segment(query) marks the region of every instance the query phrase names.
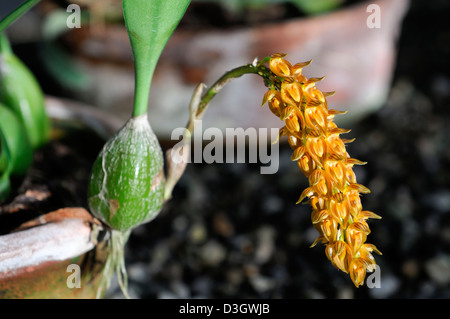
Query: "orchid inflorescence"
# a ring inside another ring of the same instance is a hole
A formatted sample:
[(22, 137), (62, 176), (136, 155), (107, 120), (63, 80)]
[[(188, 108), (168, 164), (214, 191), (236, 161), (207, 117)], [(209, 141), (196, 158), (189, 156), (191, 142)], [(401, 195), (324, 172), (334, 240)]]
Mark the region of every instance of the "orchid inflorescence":
[(289, 144), (293, 151), (291, 159), (297, 163), (301, 171), (309, 179), (309, 186), (302, 192), (297, 204), (308, 198), (312, 209), (311, 220), (319, 235), (311, 247), (320, 242), (326, 245), (325, 252), (327, 257), (336, 268), (349, 274), (356, 287), (362, 285), (367, 271), (374, 271), (376, 264), (371, 252), (382, 253), (372, 244), (365, 243), (370, 231), (367, 221), (368, 218), (382, 218), (373, 212), (362, 210), (360, 195), (370, 193), (369, 188), (357, 183), (353, 165), (362, 165), (366, 163), (349, 156), (344, 145), (354, 140), (343, 139), (339, 136), (351, 130), (340, 128), (333, 122), (334, 116), (345, 112), (328, 108), (327, 97), (335, 92), (321, 92), (314, 84), (323, 78), (306, 78), (302, 73), (302, 69), (310, 64), (311, 61), (291, 65), (285, 58), (285, 54), (273, 54), (269, 61), (270, 70), (274, 75), (273, 80), (263, 98), (263, 106), (267, 103), (272, 113), (281, 119), (285, 124), (280, 130), (280, 136), (287, 136)]

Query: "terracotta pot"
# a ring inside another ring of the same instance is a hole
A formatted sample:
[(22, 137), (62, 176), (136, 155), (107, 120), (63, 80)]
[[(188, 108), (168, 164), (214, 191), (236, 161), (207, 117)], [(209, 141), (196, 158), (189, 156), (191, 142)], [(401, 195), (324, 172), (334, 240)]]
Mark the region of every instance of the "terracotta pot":
[[(95, 298), (99, 277), (106, 255), (105, 245), (101, 240), (104, 230), (99, 222), (93, 218), (87, 210), (81, 207), (64, 207), (24, 222), (11, 232), (0, 236), (0, 298)], [(48, 97), (46, 103), (48, 112), (54, 123), (58, 123), (59, 128), (76, 123), (82, 129), (90, 128), (105, 140), (120, 127), (121, 122), (110, 116), (92, 108), (74, 102)], [(29, 191), (22, 196), (35, 197), (38, 201), (40, 196), (45, 196), (37, 192)]]
[[(335, 95), (329, 98), (330, 107), (349, 111), (348, 115), (337, 118), (343, 124), (358, 120), (382, 106), (389, 91), (396, 58), (396, 40), (401, 28), (401, 24), (410, 0), (371, 0), (358, 5), (315, 17), (294, 19), (276, 23), (229, 29), (222, 31), (216, 29), (197, 31), (177, 29), (164, 50), (156, 70), (151, 89), (149, 120), (155, 132), (162, 139), (169, 139), (174, 128), (184, 126), (188, 117), (188, 105), (195, 86), (202, 81), (209, 86), (226, 71), (238, 66), (252, 62), (255, 57), (262, 58), (276, 52), (287, 52), (289, 61), (298, 62), (313, 59), (313, 63), (304, 70), (308, 77), (327, 77), (317, 85), (324, 91), (336, 91)], [(93, 80), (86, 96), (90, 96), (90, 103), (114, 113), (124, 119), (130, 114), (133, 100), (133, 81), (132, 56), (126, 32), (122, 27), (113, 26), (105, 28), (103, 33), (90, 33), (88, 27), (74, 30), (71, 36), (78, 37), (74, 48), (80, 63)], [(266, 89), (258, 76), (248, 75), (230, 82), (214, 99), (204, 118), (204, 127), (233, 128), (281, 127), (281, 122), (266, 109), (260, 110), (260, 103)], [(372, 12), (367, 10), (369, 5), (377, 5), (380, 10), (380, 28), (369, 28), (367, 21)]]

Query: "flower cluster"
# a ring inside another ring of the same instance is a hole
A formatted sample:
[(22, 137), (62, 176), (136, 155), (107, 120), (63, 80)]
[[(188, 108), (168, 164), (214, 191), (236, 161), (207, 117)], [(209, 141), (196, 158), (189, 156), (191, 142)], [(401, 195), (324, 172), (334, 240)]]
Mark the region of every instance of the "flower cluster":
[(370, 230), (366, 220), (370, 218), (382, 218), (375, 213), (362, 210), (360, 195), (371, 192), (368, 188), (357, 183), (353, 169), (353, 165), (362, 165), (366, 163), (350, 157), (346, 150), (345, 144), (354, 141), (340, 138), (341, 134), (350, 132), (350, 130), (339, 128), (333, 121), (334, 116), (345, 112), (329, 109), (326, 98), (334, 93), (321, 92), (314, 84), (323, 78), (306, 78), (301, 71), (311, 61), (292, 65), (284, 58), (285, 54), (275, 54), (271, 56), (269, 64), (270, 70), (276, 77), (279, 85), (271, 85), (263, 100), (263, 105), (267, 103), (272, 113), (279, 117), (285, 124), (280, 131), (280, 136), (288, 136), (288, 142), (293, 151), (291, 159), (297, 162), (302, 173), (308, 178), (310, 186), (303, 191), (297, 204), (308, 198), (313, 211), (311, 217), (312, 223), (320, 234), (311, 247), (320, 242), (326, 245), (326, 256), (336, 268), (348, 273), (356, 287), (362, 285), (367, 271), (373, 271), (376, 264), (372, 252), (380, 253), (374, 245), (365, 243)]

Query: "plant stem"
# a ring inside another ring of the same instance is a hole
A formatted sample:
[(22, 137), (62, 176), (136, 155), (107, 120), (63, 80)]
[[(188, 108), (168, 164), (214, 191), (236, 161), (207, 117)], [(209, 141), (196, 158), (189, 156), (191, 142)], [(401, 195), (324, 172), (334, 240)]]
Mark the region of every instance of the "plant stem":
[[(263, 59), (258, 63), (247, 64), (233, 69), (227, 72), (214, 83), (203, 95), (201, 99), (197, 108), (196, 113), (194, 117), (196, 119), (200, 118), (205, 111), (207, 107), (216, 94), (222, 90), (224, 86), (234, 79), (242, 76), (246, 74), (256, 74), (262, 77), (266, 85), (274, 85), (275, 80), (272, 73), (266, 66), (262, 65)], [(192, 128), (193, 123), (189, 123), (187, 128), (192, 134), (193, 126)]]
[(6, 28), (22, 15), (30, 9), (41, 0), (28, 0), (14, 10), (8, 15), (3, 19), (0, 22), (0, 32), (4, 31)]
[(149, 91), (153, 74), (155, 67), (144, 67), (141, 65), (147, 63), (140, 63), (141, 59), (135, 59), (135, 93), (133, 113), (132, 112), (133, 117), (137, 117), (146, 113), (148, 108)]
[(213, 84), (203, 96), (199, 104), (197, 111), (197, 116), (203, 113), (208, 105), (215, 95), (221, 91), (224, 86), (234, 79), (240, 77), (245, 74), (252, 74), (257, 73), (257, 69), (253, 64), (249, 64), (242, 66), (238, 67), (227, 72)]
[[(166, 181), (166, 186), (164, 198), (167, 200), (171, 197), (172, 191), (174, 187), (183, 174), (187, 163), (187, 156), (189, 155), (192, 136), (195, 126), (197, 120), (200, 120), (214, 96), (222, 90), (224, 86), (232, 80), (246, 74), (256, 74), (262, 77), (266, 86), (279, 86), (279, 81), (270, 70), (262, 64), (268, 59), (263, 59), (249, 64), (238, 67), (227, 72), (222, 76), (203, 94), (204, 84), (198, 86), (193, 95), (190, 105), (190, 115), (183, 138), (183, 144), (178, 144), (173, 148), (166, 151), (168, 162), (170, 164)], [(183, 156), (185, 160), (174, 162), (171, 156), (172, 150)]]
[(0, 53), (6, 55), (10, 55), (12, 52), (12, 50), (9, 42), (5, 34), (1, 32), (0, 33)]

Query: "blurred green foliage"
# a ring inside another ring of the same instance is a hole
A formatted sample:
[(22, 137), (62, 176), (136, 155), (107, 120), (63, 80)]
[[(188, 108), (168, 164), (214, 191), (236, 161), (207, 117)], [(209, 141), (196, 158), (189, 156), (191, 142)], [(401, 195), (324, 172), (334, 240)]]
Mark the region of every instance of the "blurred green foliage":
[(307, 15), (314, 15), (324, 13), (333, 10), (337, 8), (342, 4), (344, 0), (194, 0), (194, 2), (207, 2), (220, 4), (232, 12), (241, 12), (248, 8), (258, 8), (273, 4), (283, 4), (288, 3), (292, 4)]

